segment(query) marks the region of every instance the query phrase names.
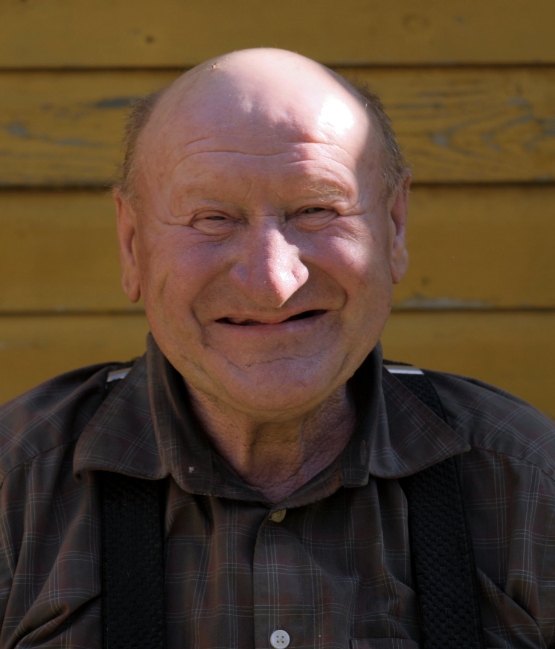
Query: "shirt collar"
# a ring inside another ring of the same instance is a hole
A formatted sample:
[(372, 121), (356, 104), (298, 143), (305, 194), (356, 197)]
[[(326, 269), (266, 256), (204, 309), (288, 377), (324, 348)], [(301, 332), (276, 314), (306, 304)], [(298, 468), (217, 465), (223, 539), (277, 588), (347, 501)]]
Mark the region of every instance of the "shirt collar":
[(106, 387), (107, 395), (81, 434), (76, 445), (73, 465), (74, 473), (78, 476), (83, 472), (92, 470), (111, 471), (144, 478), (155, 479), (164, 477), (167, 473), (161, 461), (151, 415), (151, 406), (148, 391), (148, 373), (146, 356), (135, 361), (126, 377)]
[(409, 389), (385, 369), (379, 344), (357, 371), (350, 382), (358, 413), (358, 424), (344, 453), (342, 464), (344, 485), (353, 487), (365, 485), (370, 477), (394, 479), (413, 474), (446, 458), (469, 450), (468, 444), (447, 423), (428, 407)]
[(382, 366), (382, 389), (381, 393), (382, 405), (375, 434), (370, 437), (369, 468), (371, 475), (382, 478), (401, 478), (415, 473), (452, 456), (469, 451), (470, 447), (466, 440), (453, 429), (449, 424), (426, 405), (408, 388)]
[[(84, 430), (77, 443), (74, 461), (75, 474), (88, 470), (112, 471), (149, 479), (159, 479), (171, 474), (182, 489), (196, 493), (217, 494), (224, 485), (227, 497), (253, 499), (257, 496), (239, 480), (213, 450), (193, 412), (183, 380), (161, 353), (153, 339), (149, 335), (146, 355), (136, 361), (125, 379), (117, 382)], [(393, 479), (409, 475), (451, 456), (468, 450), (468, 446), (453, 429), (426, 406), (396, 378), (383, 369), (381, 351), (378, 346), (356, 372), (350, 383), (358, 414), (358, 424), (340, 459), (341, 482), (348, 488), (367, 484), (370, 476)]]

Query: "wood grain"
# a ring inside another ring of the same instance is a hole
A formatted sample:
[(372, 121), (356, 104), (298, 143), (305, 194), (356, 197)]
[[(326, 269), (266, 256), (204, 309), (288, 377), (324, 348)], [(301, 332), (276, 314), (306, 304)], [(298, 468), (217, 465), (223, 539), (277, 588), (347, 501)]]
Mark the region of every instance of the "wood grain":
[[(555, 348), (552, 334), (555, 323), (555, 313), (401, 312), (393, 315), (384, 334), (384, 351), (389, 358), (409, 361), (424, 367), (446, 370), (473, 376), (498, 385), (523, 397), (550, 414), (555, 415), (554, 393), (555, 379), (552, 369), (555, 361)], [(143, 352), (147, 326), (143, 316), (130, 314), (115, 316), (70, 316), (0, 317), (0, 399), (5, 400), (55, 374), (86, 364), (128, 359)]]
[[(421, 186), (412, 191), (409, 224), (410, 271), (396, 291), (396, 307), (406, 309), (432, 309), (555, 308), (555, 269), (552, 246), (555, 235), (555, 186), (425, 187)], [(56, 192), (14, 192), (0, 192), (0, 312), (30, 312), (123, 311), (131, 308), (120, 289), (113, 207), (109, 193), (80, 191)]]
[[(468, 183), (511, 182), (542, 183), (555, 181), (555, 67), (503, 68), (366, 69), (344, 68), (345, 75), (358, 82), (367, 83), (382, 96), (418, 183)], [(67, 72), (26, 72), (0, 73), (3, 100), (0, 109), (0, 186), (93, 186), (106, 186), (114, 179), (121, 154), (120, 143), (126, 111), (133, 99), (163, 86), (175, 77), (176, 72), (123, 71)]]
[(488, 0), (484, 2), (425, 0), (416, 3), (409, 0), (348, 0), (339, 4), (334, 0), (282, 0), (278, 2), (262, 2), (258, 0), (161, 0), (155, 3), (144, 0), (136, 0), (131, 4), (125, 0), (49, 0), (45, 2), (3, 0), (0, 6), (0, 66), (18, 68), (26, 67), (111, 66), (127, 67), (187, 66), (223, 52), (246, 47), (271, 46), (293, 49), (316, 59), (335, 64), (394, 64), (555, 62), (553, 31), (555, 11), (552, 0)]

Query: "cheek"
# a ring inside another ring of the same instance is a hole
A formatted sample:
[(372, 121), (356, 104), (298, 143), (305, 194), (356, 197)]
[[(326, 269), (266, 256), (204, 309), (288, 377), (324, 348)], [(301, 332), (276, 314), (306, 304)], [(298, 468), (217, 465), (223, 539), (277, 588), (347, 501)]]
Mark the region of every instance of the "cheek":
[(143, 281), (145, 288), (143, 293), (146, 312), (149, 320), (164, 321), (169, 328), (195, 327), (191, 320), (197, 321), (207, 309), (207, 304), (214, 296), (214, 287), (219, 285), (218, 279), (223, 273), (224, 256), (221, 250), (191, 241), (186, 232), (180, 228), (173, 228), (145, 249), (143, 273)]
[(378, 241), (367, 233), (365, 237), (358, 240), (341, 241), (332, 247), (329, 259), (334, 260), (333, 271), (335, 280), (341, 285), (347, 296), (343, 317), (343, 330), (348, 345), (352, 345), (360, 360), (376, 345), (391, 311), (393, 296), (393, 284), (388, 262), (387, 251), (382, 238)]
[(176, 299), (179, 292), (178, 288), (184, 289), (188, 286), (184, 279), (188, 274), (184, 263), (185, 257), (181, 254), (179, 245), (172, 237), (164, 236), (152, 237), (147, 241), (140, 241), (140, 273), (143, 297), (147, 311), (161, 308), (165, 310), (172, 307), (172, 300)]
[(330, 256), (336, 262), (325, 272), (332, 273), (336, 283), (340, 284), (347, 298), (340, 319), (341, 326), (337, 336), (337, 342), (346, 351), (349, 363), (356, 368), (377, 344), (391, 312), (393, 293), (393, 285), (383, 245), (378, 247), (373, 240), (367, 239), (363, 242), (343, 242), (333, 247)]
[(367, 230), (348, 237), (339, 238), (329, 241), (325, 247), (325, 253), (322, 257), (324, 269), (334, 276), (348, 291), (356, 293), (376, 289), (380, 286), (384, 288), (391, 284), (387, 246), (382, 237), (376, 238)]

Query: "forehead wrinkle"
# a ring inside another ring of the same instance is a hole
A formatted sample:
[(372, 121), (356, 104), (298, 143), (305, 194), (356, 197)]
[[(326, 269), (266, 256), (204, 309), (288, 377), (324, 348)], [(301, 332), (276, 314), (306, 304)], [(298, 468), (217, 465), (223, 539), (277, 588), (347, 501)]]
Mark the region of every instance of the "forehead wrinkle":
[(183, 161), (187, 159), (199, 156), (216, 154), (235, 155), (239, 155), (243, 157), (253, 157), (258, 158), (260, 157), (273, 158), (281, 156), (290, 155), (291, 152), (278, 151), (276, 152), (263, 152), (243, 151), (235, 149), (230, 149), (215, 148), (211, 149), (205, 149), (201, 151), (195, 151), (188, 153), (184, 156)]
[[(343, 150), (342, 142), (327, 138), (321, 138), (316, 135), (298, 131), (295, 137), (281, 135), (276, 138), (276, 132), (266, 125), (265, 132), (258, 132), (253, 137), (252, 130), (245, 125), (239, 135), (235, 134), (229, 129), (216, 125), (208, 135), (192, 139), (186, 138), (182, 143), (183, 150), (192, 149), (192, 153), (209, 153), (214, 152), (237, 153), (245, 155), (265, 155), (267, 150), (269, 156), (273, 154), (272, 149), (280, 149), (277, 153), (309, 150), (313, 147), (322, 147)], [(244, 149), (246, 136), (250, 138), (249, 143), (250, 149)], [(260, 148), (266, 149), (261, 153), (256, 152)], [(361, 147), (361, 152), (365, 149), (364, 143)]]
[[(261, 153), (223, 149), (205, 150), (200, 151), (187, 152), (171, 166), (173, 170), (169, 175), (177, 179), (181, 176), (183, 184), (193, 186), (204, 186), (203, 179), (209, 184), (211, 176), (203, 166), (207, 165), (212, 166), (215, 174), (219, 165), (226, 164), (225, 157), (240, 158), (233, 161), (234, 168), (245, 181), (250, 177), (255, 180), (257, 176), (263, 177), (267, 173), (275, 174), (274, 170), (265, 168), (264, 160), (272, 167), (272, 161), (284, 159), (280, 166), (282, 178), (290, 182), (298, 181), (318, 184), (322, 186), (336, 186), (339, 192), (344, 184), (350, 185), (349, 178), (355, 175), (354, 168), (349, 161), (341, 160), (339, 156), (327, 152), (322, 158), (322, 151), (317, 151), (318, 155), (307, 155), (307, 150), (292, 150)], [(249, 168), (250, 162), (253, 158), (260, 161), (255, 168)], [(220, 153), (224, 158), (217, 163), (211, 156), (219, 157)]]
[[(305, 166), (306, 161), (301, 161), (292, 161), (282, 167), (283, 174), (277, 176), (270, 170), (266, 171), (259, 168), (253, 173), (243, 173), (234, 185), (234, 191), (230, 194), (229, 187), (224, 187), (219, 183), (214, 185), (214, 177), (203, 170), (198, 169), (184, 175), (183, 182), (174, 187), (171, 193), (179, 203), (189, 197), (194, 200), (211, 201), (233, 204), (236, 200), (247, 199), (256, 193), (258, 186), (264, 193), (274, 194), (286, 203), (293, 197), (300, 200), (351, 200), (357, 193), (356, 179), (332, 169), (302, 169), (298, 172), (296, 167)], [(349, 168), (345, 166), (347, 173)]]

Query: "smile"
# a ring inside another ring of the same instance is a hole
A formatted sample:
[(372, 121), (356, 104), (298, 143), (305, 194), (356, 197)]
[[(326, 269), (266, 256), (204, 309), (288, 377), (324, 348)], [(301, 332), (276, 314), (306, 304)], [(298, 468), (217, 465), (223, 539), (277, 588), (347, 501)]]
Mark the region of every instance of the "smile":
[(271, 320), (269, 319), (259, 320), (248, 318), (245, 319), (226, 317), (217, 320), (218, 323), (239, 326), (264, 326), (279, 325), (284, 323), (316, 317), (324, 314), (325, 310), (310, 310), (302, 312), (293, 315), (288, 318), (281, 320)]

